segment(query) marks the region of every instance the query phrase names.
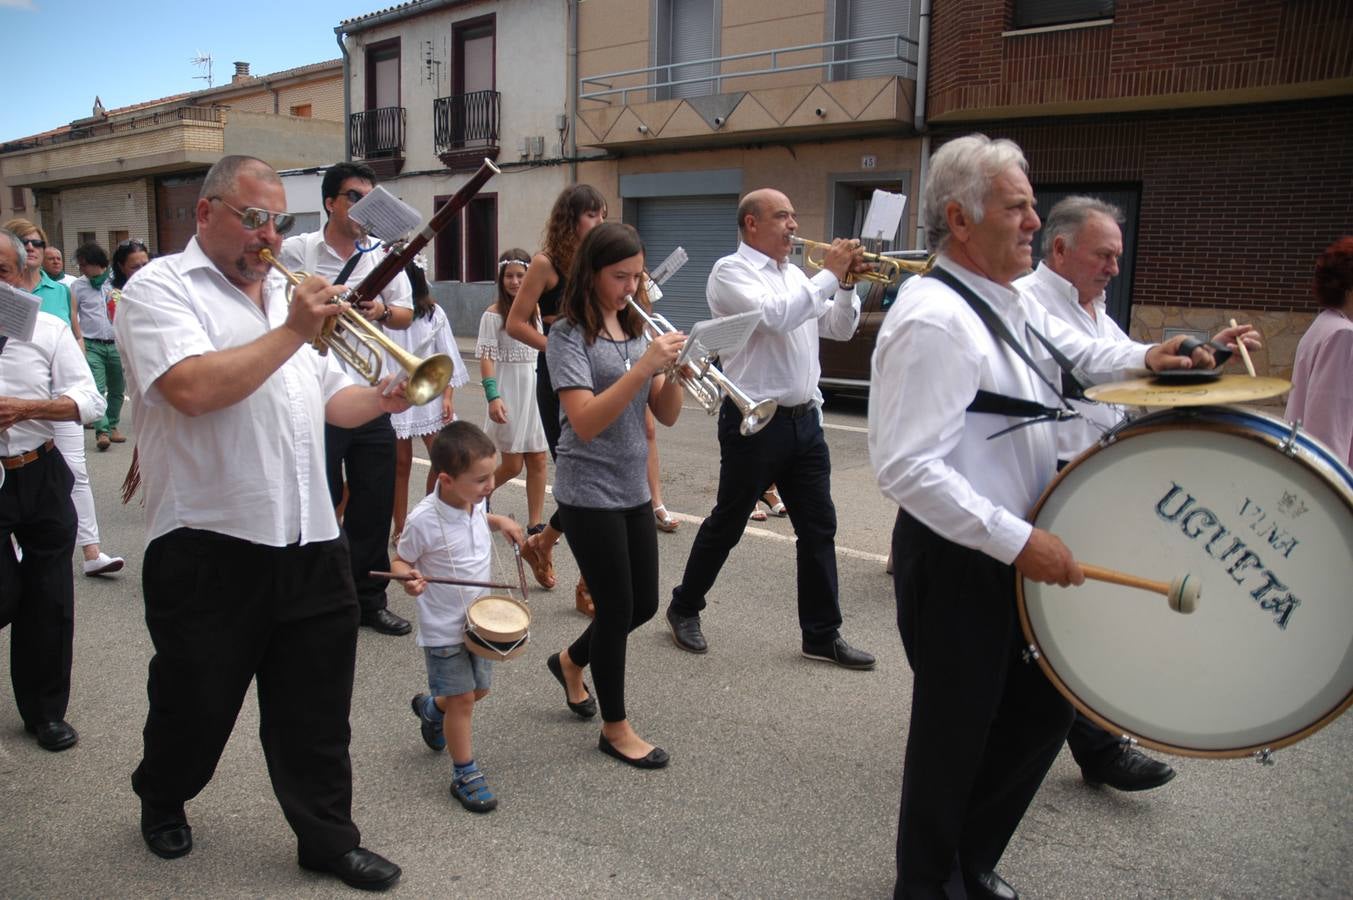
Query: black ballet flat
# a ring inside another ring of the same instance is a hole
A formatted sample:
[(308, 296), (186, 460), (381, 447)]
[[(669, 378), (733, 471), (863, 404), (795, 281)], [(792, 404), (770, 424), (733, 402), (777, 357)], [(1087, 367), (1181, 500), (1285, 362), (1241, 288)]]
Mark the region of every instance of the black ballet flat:
[(562, 670), (559, 653), (556, 653), (547, 658), (547, 667), (551, 673), (564, 688), (566, 704), (573, 713), (583, 719), (589, 719), (595, 716), (598, 710), (595, 699), (591, 694), (590, 688), (584, 683), (584, 688), (588, 690), (589, 697), (580, 702), (574, 703), (568, 699), (568, 690)]
[(655, 747), (642, 758), (632, 758), (625, 755), (611, 744), (604, 735), (599, 736), (598, 749), (610, 756), (631, 766), (642, 769), (657, 769), (666, 767), (670, 761), (670, 756), (665, 750)]

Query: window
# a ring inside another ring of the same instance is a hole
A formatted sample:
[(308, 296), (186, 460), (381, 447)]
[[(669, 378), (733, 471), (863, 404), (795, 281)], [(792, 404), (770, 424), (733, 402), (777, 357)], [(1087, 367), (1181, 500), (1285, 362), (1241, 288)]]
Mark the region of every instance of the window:
[(78, 236), (77, 245), (80, 246), (97, 243), (97, 237), (96, 232), (90, 231), (79, 231)]
[[(435, 239), (436, 281), (487, 282), (496, 278), (497, 238), (497, 194), (480, 194), (475, 197)], [(450, 197), (439, 196), (434, 199), (434, 206), (439, 209)]]
[(11, 193), (12, 201), (11, 205), (14, 212), (20, 212), (26, 210), (26, 202), (24, 189), (21, 187), (11, 187)]
[(108, 243), (105, 248), (110, 254), (124, 241), (129, 239), (129, 231), (125, 230), (110, 230), (108, 233)]
[(366, 57), (366, 88), (365, 107), (367, 110), (400, 106), (400, 43), (398, 38), (368, 47)]
[(1014, 0), (1013, 27), (1018, 29), (1054, 25), (1109, 18), (1113, 18), (1115, 5), (1114, 0)]
[(838, 39), (858, 41), (835, 48), (835, 59), (847, 61), (846, 65), (832, 67), (832, 79), (854, 79), (891, 75), (915, 78), (914, 63), (915, 45), (898, 41), (896, 37), (915, 38), (919, 25), (919, 5), (911, 0), (837, 0), (835, 32)]
[[(691, 66), (690, 61), (707, 60), (717, 56), (717, 25), (720, 14), (720, 0), (656, 0), (653, 20), (655, 24), (652, 44), (655, 52), (654, 65), (669, 67), (655, 73), (655, 80), (661, 83), (686, 81), (716, 74), (716, 64), (707, 62)], [(716, 83), (713, 79), (674, 85), (657, 90), (658, 100), (703, 96), (715, 93)]]
[(294, 105), (290, 107), (290, 115), (294, 117), (303, 118), (312, 118), (312, 104), (301, 104), (299, 105)]

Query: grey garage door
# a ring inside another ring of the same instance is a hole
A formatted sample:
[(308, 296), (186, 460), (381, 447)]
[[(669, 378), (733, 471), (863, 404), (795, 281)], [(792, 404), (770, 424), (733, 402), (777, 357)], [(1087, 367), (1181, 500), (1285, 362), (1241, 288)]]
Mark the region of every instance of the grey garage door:
[(635, 224), (644, 242), (648, 268), (655, 267), (680, 245), (689, 256), (689, 261), (662, 287), (663, 297), (655, 310), (668, 318), (679, 329), (688, 330), (693, 323), (710, 318), (705, 292), (706, 282), (714, 263), (720, 258), (736, 251), (738, 241), (736, 219), (737, 197), (731, 196), (710, 196), (645, 198), (637, 201), (637, 215)]

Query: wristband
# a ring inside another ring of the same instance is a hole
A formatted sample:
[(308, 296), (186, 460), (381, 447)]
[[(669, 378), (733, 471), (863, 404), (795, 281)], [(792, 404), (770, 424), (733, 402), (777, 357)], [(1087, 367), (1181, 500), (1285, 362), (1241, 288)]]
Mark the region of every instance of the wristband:
[(486, 402), (491, 402), (500, 398), (496, 378), (492, 377), (485, 377), (480, 380), (485, 392)]

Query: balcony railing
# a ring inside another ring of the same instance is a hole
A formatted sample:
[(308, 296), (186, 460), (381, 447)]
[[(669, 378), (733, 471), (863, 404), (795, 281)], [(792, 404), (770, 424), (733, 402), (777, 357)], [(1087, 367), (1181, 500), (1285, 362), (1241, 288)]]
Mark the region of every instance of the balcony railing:
[(491, 90), (484, 90), (465, 94), (434, 99), (434, 137), (436, 152), (440, 154), (451, 151), (499, 146), (500, 92)]
[[(671, 89), (695, 85), (710, 85), (709, 93), (722, 94), (724, 81), (817, 69), (824, 70), (824, 81), (858, 77), (851, 73), (872, 64), (898, 63), (894, 74), (915, 79), (918, 41), (904, 34), (885, 34), (736, 54), (602, 74), (580, 79), (578, 99), (598, 101), (610, 105), (612, 96), (619, 95), (621, 105), (630, 105), (629, 93), (636, 91), (653, 92), (656, 97), (672, 96)], [(723, 71), (726, 63), (768, 58), (769, 63), (756, 68)], [(821, 61), (785, 62), (782, 57), (802, 56), (821, 51)], [(695, 69), (699, 74), (695, 77), (675, 77), (682, 69)], [(633, 84), (616, 86), (616, 82), (632, 80)], [(887, 50), (877, 49), (889, 43), (893, 46)]]
[(366, 160), (388, 158), (403, 157), (404, 147), (406, 110), (402, 107), (382, 107), (352, 114), (349, 119), (349, 133), (352, 157)]

